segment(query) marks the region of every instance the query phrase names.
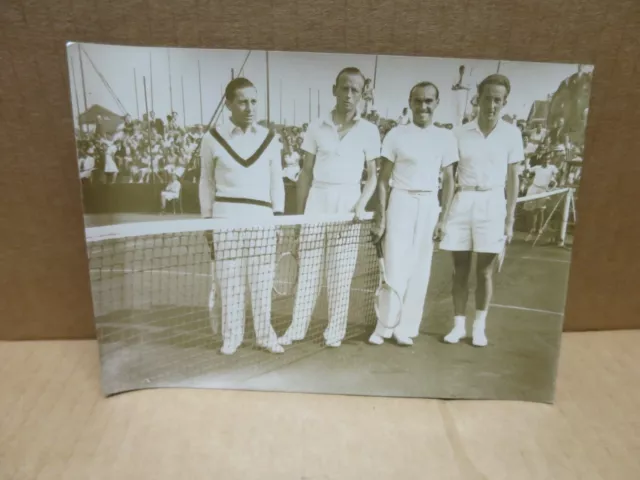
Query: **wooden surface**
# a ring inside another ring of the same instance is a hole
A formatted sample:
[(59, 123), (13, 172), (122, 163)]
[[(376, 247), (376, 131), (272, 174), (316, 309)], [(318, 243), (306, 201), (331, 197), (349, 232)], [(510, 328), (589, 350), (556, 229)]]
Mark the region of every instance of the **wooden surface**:
[(640, 331), (565, 333), (555, 405), (489, 401), (442, 401), (198, 390), (161, 389), (127, 393), (107, 399), (101, 397), (97, 346), (94, 341), (0, 342), (0, 480), (187, 479), (264, 480), (436, 479), (443, 480), (637, 480), (640, 476), (640, 384), (638, 375)]
[(638, 134), (640, 93), (638, 62), (640, 55), (640, 3), (636, 0), (541, 0), (537, 1), (491, 0), (476, 3), (463, 0), (332, 1), (328, 0), (266, 1), (179, 0), (91, 2), (76, 0), (4, 0), (0, 9), (1, 108), (0, 123), (0, 193), (0, 339), (31, 339), (88, 338), (94, 335), (71, 110), (65, 42), (74, 41), (138, 45), (371, 53), (583, 63), (596, 65), (587, 136), (586, 159), (578, 207), (579, 219), (566, 320), (566, 330), (640, 328), (640, 300), (636, 284), (640, 269), (636, 251), (640, 240), (640, 224), (635, 222), (640, 196), (638, 185), (640, 138)]

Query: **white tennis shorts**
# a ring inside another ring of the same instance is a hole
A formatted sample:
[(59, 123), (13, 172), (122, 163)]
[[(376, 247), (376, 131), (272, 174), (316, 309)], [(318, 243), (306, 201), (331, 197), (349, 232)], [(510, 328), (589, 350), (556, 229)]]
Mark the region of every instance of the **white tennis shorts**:
[(460, 191), (455, 194), (450, 210), (445, 229), (445, 236), (440, 245), (440, 250), (455, 251), (472, 251), (478, 253), (499, 253), (503, 250), (505, 242), (506, 199), (502, 188), (489, 191)]

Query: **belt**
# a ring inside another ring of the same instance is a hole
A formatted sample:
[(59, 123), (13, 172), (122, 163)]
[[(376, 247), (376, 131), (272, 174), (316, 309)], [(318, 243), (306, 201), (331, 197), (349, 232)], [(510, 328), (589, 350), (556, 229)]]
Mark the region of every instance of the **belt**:
[(396, 190), (404, 192), (410, 194), (418, 195), (423, 194), (427, 194), (434, 193), (434, 191), (432, 190), (428, 190), (408, 189), (404, 189), (395, 187), (391, 190)]
[(268, 202), (259, 200), (243, 198), (225, 197), (220, 197), (216, 196), (215, 199), (216, 202), (227, 203), (243, 204), (247, 204), (266, 207), (268, 208), (272, 208), (272, 204)]
[(361, 187), (360, 183), (356, 183), (350, 184), (352, 183), (340, 184), (329, 183), (318, 181), (312, 183), (311, 188), (319, 188), (323, 189), (332, 188), (344, 189), (349, 188), (356, 188), (360, 189)]
[(485, 192), (499, 190), (504, 189), (503, 185), (499, 187), (497, 186), (492, 187), (470, 186), (457, 186), (456, 189), (457, 192), (464, 191), (468, 191)]

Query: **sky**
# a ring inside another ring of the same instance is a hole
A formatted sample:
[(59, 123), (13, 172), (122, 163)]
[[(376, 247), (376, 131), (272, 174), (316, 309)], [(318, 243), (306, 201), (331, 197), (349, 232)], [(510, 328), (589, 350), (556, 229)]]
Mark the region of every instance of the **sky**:
[[(237, 77), (243, 62), (247, 59), (242, 75), (256, 84), (259, 94), (259, 117), (267, 119), (267, 56), (269, 65), (270, 118), (272, 122), (300, 125), (320, 115), (326, 115), (334, 105), (332, 90), (336, 75), (345, 66), (359, 67), (364, 75), (375, 79), (375, 106), (382, 117), (396, 119), (407, 104), (409, 89), (417, 83), (428, 79), (440, 88), (441, 101), (434, 115), (434, 122), (455, 123), (455, 99), (451, 87), (457, 79), (459, 65), (466, 65), (464, 83), (475, 86), (486, 76), (499, 70), (511, 80), (512, 90), (503, 113), (526, 119), (533, 101), (542, 100), (554, 92), (563, 80), (577, 71), (578, 64), (564, 64), (379, 55), (376, 62), (376, 55), (278, 52), (253, 51), (120, 46), (89, 44), (69, 44), (68, 53), (71, 99), (75, 115), (84, 110), (84, 84), (87, 107), (96, 104), (120, 114), (128, 113), (135, 118), (141, 118), (147, 109), (165, 118), (173, 110), (177, 112), (180, 124), (208, 123), (221, 99), (225, 85), (230, 81), (233, 68)], [(85, 53), (80, 63), (80, 47)]]

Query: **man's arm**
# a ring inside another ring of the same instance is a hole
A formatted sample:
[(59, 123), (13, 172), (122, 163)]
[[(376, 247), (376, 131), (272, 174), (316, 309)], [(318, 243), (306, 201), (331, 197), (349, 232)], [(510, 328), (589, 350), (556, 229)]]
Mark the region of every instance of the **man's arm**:
[(384, 226), (386, 221), (386, 210), (388, 206), (388, 202), (390, 190), (390, 181), (393, 171), (394, 163), (385, 157), (381, 157), (381, 166), (377, 181), (377, 188), (378, 200), (375, 212), (377, 223)]
[(355, 213), (361, 213), (365, 211), (366, 207), (371, 199), (376, 190), (377, 183), (376, 159), (366, 162), (366, 168), (367, 178), (361, 195), (354, 209)]
[(515, 211), (519, 189), (518, 163), (512, 163), (508, 165), (507, 183), (506, 186), (507, 208), (507, 222), (512, 225), (515, 218)]
[(297, 214), (304, 214), (306, 204), (313, 178), (313, 172), (316, 156), (307, 152), (303, 152), (302, 167), (296, 186)]
[(282, 150), (278, 147), (275, 139), (273, 139), (274, 145), (272, 148), (273, 153), (271, 157), (270, 187), (272, 208), (275, 215), (280, 215), (284, 214), (285, 204), (285, 190), (283, 178), (282, 163)]
[(212, 218), (212, 212), (213, 202), (215, 198), (215, 189), (216, 191), (214, 172), (214, 160), (211, 146), (205, 133), (200, 148), (200, 164), (201, 168), (199, 186), (199, 196), (201, 216), (205, 218)]
[(455, 164), (450, 164), (443, 169), (442, 188), (442, 206), (439, 219), (439, 223), (445, 223), (447, 220), (451, 205), (454, 197), (455, 189), (455, 181), (454, 168)]

